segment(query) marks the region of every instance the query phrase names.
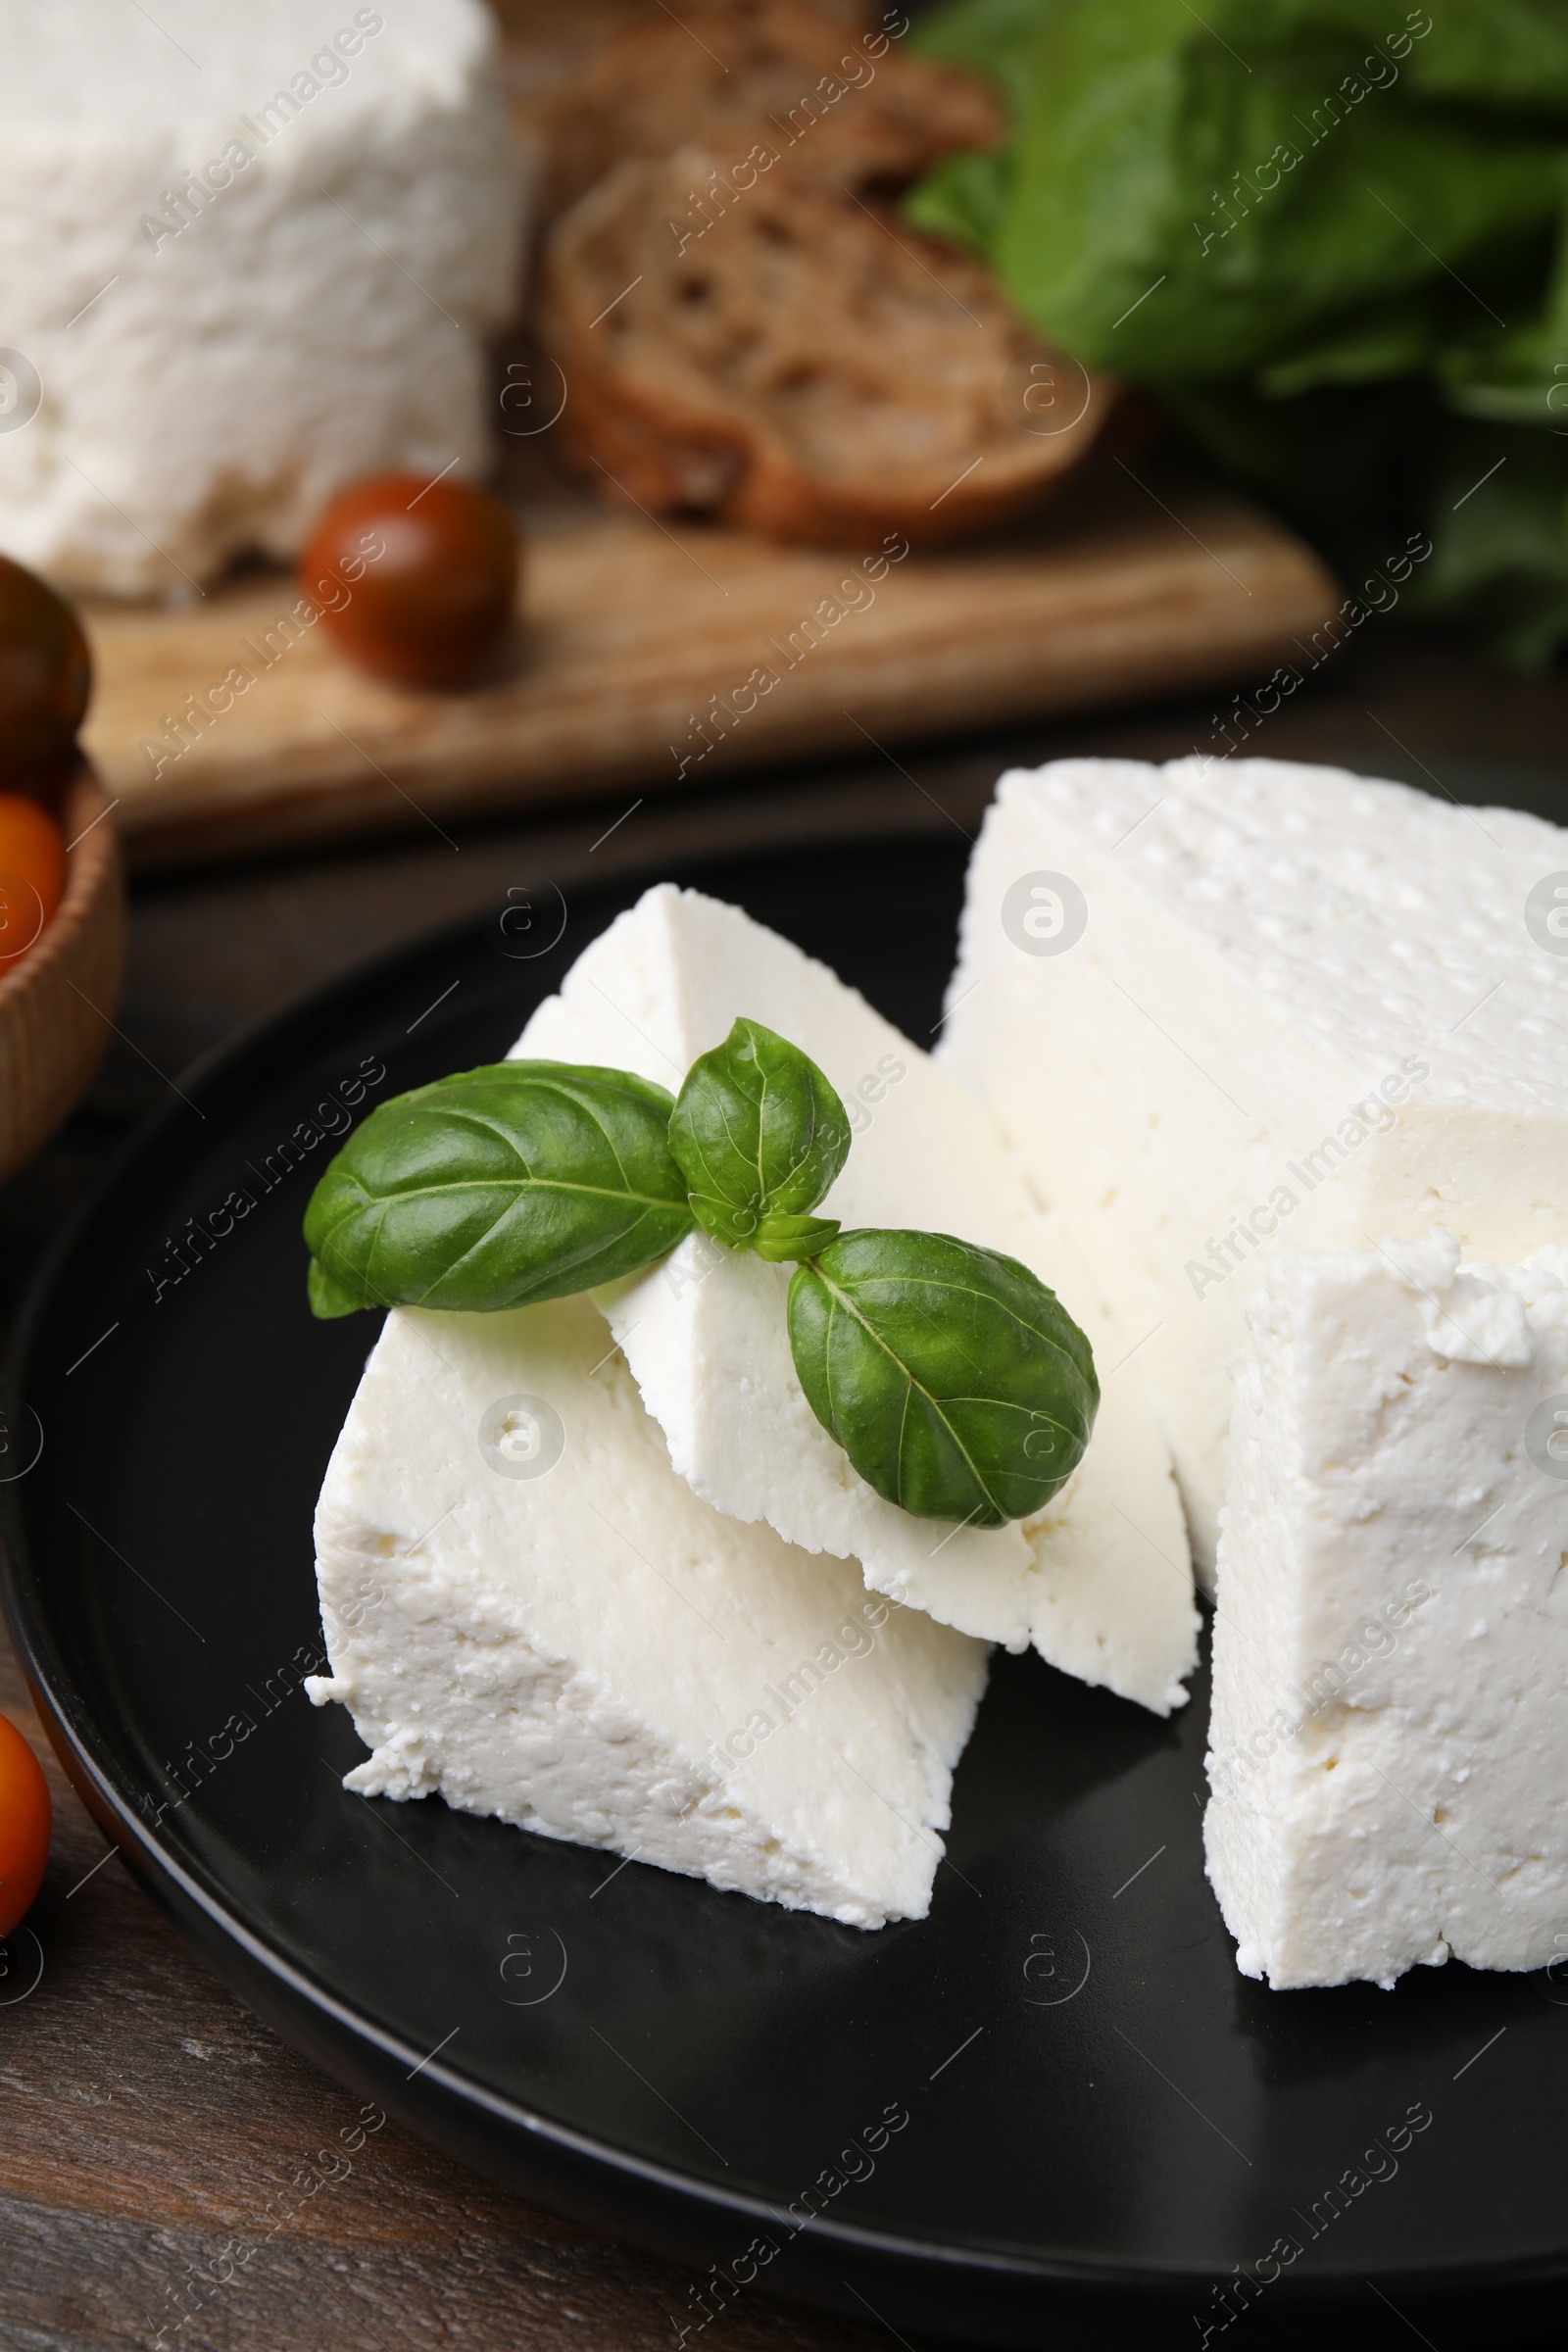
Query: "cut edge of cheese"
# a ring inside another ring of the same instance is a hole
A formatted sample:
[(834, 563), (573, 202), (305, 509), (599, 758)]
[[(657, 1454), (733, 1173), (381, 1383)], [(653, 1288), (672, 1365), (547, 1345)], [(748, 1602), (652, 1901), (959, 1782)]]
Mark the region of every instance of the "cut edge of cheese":
[(1248, 1306), (1253, 1349), (1238, 1363), (1231, 1469), (1221, 1519), (1204, 1839), (1206, 1866), (1244, 1973), (1283, 1989), (1365, 1980), (1390, 1987), (1405, 1970), (1457, 1958), (1481, 1969), (1535, 1970), (1568, 1946), (1568, 1571), (1563, 1570), (1563, 1489), (1532, 1452), (1531, 1420), (1568, 1385), (1568, 1248), (1543, 1249), (1523, 1267), (1461, 1266), (1457, 1242), (1438, 1228), (1426, 1243), (1277, 1255)]
[[(368, 1365), (328, 1468), (317, 1515), (318, 1574), (331, 1674), (312, 1681), (313, 1699), (345, 1703), (371, 1753), (346, 1780), (357, 1792), (408, 1799), (439, 1792), (450, 1805), (865, 1928), (926, 1913), (950, 1817), (952, 1773), (972, 1726), (987, 1669), (985, 1646), (863, 1594), (858, 1574), (710, 1510), (671, 1470), (661, 1436), (590, 1302), (576, 1298), (498, 1316), (393, 1312)], [(500, 1473), (480, 1445), (487, 1408), (531, 1397), (557, 1416), (562, 1451), (538, 1477)]]
[(1035, 1562), (1031, 1617), (1032, 1642), (1048, 1662), (1091, 1686), (1103, 1687), (1163, 1716), (1188, 1703), (1185, 1679), (1197, 1668), (1201, 1616), (1196, 1602), (1186, 1518), (1166, 1444), (1123, 1335), (1108, 1313), (1059, 1212), (1039, 1213), (1029, 1260), (1090, 1339), (1101, 1383), (1101, 1399), (1091, 1443), (1066, 1487), (1043, 1511), (1021, 1524)]

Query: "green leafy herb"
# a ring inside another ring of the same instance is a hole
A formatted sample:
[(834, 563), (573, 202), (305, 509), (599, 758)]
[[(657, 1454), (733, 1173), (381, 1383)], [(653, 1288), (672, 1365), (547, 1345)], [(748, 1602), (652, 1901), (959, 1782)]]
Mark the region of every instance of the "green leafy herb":
[(308, 1269), (307, 1294), (312, 1312), (319, 1319), (334, 1319), (357, 1311), (368, 1302), (355, 1291), (349, 1289), (333, 1278), (314, 1255)]
[(729, 1248), (776, 1260), (798, 1260), (826, 1246), (838, 1232), (838, 1223), (809, 1215), (829, 1190), (849, 1152), (852, 1133), (842, 1103), (821, 1070), (800, 1050), (761, 1024), (737, 1018), (724, 1044), (699, 1058), (688, 1072), (669, 1123), (669, 1146), (689, 1187), (691, 1210), (704, 1229)]
[(564, 1296), (634, 1271), (669, 1250), (693, 1226), (684, 1182), (666, 1140), (672, 1100), (664, 1090), (622, 1071), (522, 1060), (478, 1068), (411, 1092), (377, 1108), (337, 1154), (315, 1189), (304, 1225), (313, 1257), (310, 1298), (318, 1316), (397, 1303), (489, 1312)]
[(1100, 1395), (1089, 1343), (1050, 1290), (1016, 1260), (945, 1235), (868, 1228), (845, 1234), (793, 1275), (787, 1314), (794, 1364), (812, 1409), (875, 1492), (915, 1515), (990, 1528), (1038, 1511), (1058, 1492), (1080, 1460), (1092, 1431)]
[(876, 1492), (914, 1514), (992, 1528), (1041, 1509), (1072, 1474), (1090, 1436), (1100, 1396), (1089, 1343), (1051, 1292), (1018, 1261), (945, 1235), (877, 1229), (849, 1233), (812, 1213), (842, 1168), (852, 1138), (845, 1109), (820, 1068), (781, 1036), (743, 1018), (722, 1046), (695, 1062), (678, 1097), (623, 1071), (525, 1059), (482, 1067), (406, 1094), (376, 1109), (330, 1162), (307, 1206), (310, 1304), (321, 1318), (393, 1303), (490, 1312), (569, 1295), (637, 1271), (672, 1249), (698, 1223), (731, 1249), (797, 1263), (786, 1305), (793, 1359), (810, 1406)]
[(1558, 0), (960, 0), (923, 19), (914, 38), (927, 50), (989, 74), (1004, 96), (1013, 130), (1002, 153), (949, 158), (912, 194), (915, 221), (986, 254), (1031, 324), (1081, 361), (1151, 387), (1209, 459), (1271, 496), (1356, 579), (1422, 527), (1437, 553), (1400, 606), (1477, 633), (1522, 665), (1539, 665), (1568, 639), (1568, 13)]

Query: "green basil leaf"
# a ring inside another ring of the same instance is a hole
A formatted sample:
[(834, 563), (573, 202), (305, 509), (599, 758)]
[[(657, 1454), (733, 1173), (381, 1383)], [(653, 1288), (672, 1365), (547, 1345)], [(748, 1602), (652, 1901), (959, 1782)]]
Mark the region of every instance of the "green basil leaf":
[(1051, 1291), (1018, 1261), (947, 1235), (865, 1228), (843, 1235), (791, 1278), (787, 1319), (795, 1367), (813, 1410), (876, 1493), (914, 1515), (990, 1528), (1038, 1511), (1060, 1490), (1084, 1453), (1098, 1409), (1099, 1390), (1090, 1344)]
[(415, 1303), (436, 1308), (495, 1311), (575, 1293), (634, 1271), (665, 1253), (693, 1228), (684, 1181), (666, 1142), (671, 1099), (665, 1090), (621, 1071), (520, 1059), (457, 1074), (383, 1103), (367, 1119), (324, 1171), (307, 1209), (304, 1235), (318, 1266), (310, 1291), (315, 1312), (341, 1313), (358, 1306)]
[(737, 1018), (725, 1043), (692, 1063), (669, 1122), (669, 1147), (687, 1181), (692, 1211), (705, 1230), (731, 1249), (797, 1257), (808, 1250), (778, 1246), (790, 1238), (780, 1220), (803, 1218), (824, 1198), (848, 1154), (852, 1133), (842, 1103), (823, 1073), (803, 1052), (760, 1024)]
[(322, 1320), (340, 1317), (359, 1310), (365, 1302), (362, 1298), (336, 1281), (317, 1259), (312, 1257), (308, 1272), (308, 1298), (312, 1313)]
[(760, 1257), (772, 1262), (796, 1261), (817, 1254), (837, 1237), (841, 1229), (839, 1220), (818, 1218), (813, 1215), (775, 1215), (760, 1219), (751, 1248)]

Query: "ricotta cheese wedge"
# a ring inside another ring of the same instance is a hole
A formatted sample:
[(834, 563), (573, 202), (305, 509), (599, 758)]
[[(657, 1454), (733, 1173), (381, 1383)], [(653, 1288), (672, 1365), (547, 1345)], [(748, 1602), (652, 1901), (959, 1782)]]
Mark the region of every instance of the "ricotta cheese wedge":
[(582, 1297), (502, 1314), (390, 1313), (328, 1466), (317, 1515), (318, 1573), (331, 1676), (311, 1681), (312, 1699), (346, 1703), (372, 1755), (346, 1779), (361, 1793), (411, 1799), (438, 1791), (450, 1804), (865, 1928), (928, 1912), (955, 1765), (967, 1738), (987, 1672), (986, 1646), (865, 1594), (858, 1573), (714, 1512), (679, 1477), (599, 1313)]
[(1046, 1198), (1060, 1209), (1146, 1373), (1169, 1439), (1200, 1566), (1212, 1562), (1230, 1406), (1226, 1363), (1247, 1337), (1243, 1305), (1274, 1250), (1365, 1248), (1380, 1234), (1451, 1227), (1468, 1252), (1514, 1262), (1568, 1234), (1568, 832), (1512, 810), (1463, 808), (1387, 782), (1271, 760), (1188, 760), (1164, 766), (1080, 759), (1004, 775), (974, 855), (940, 1059), (994, 1114)]
[(1196, 1622), (1185, 1530), (1167, 1455), (1121, 1337), (1104, 1312), (1059, 1217), (1042, 1213), (987, 1113), (830, 970), (737, 909), (666, 884), (653, 889), (591, 946), (528, 1023), (515, 1054), (627, 1067), (677, 1092), (691, 1061), (720, 1042), (743, 1013), (787, 1037), (821, 1065), (848, 1107), (856, 1133), (848, 1160), (822, 1208), (848, 1225), (893, 1225), (947, 1232), (1017, 1256), (1053, 1288), (1091, 1339), (1103, 1393), (1093, 1441), (1073, 1480), (1036, 1520), (986, 1531), (918, 1519), (877, 1496), (811, 1412), (793, 1367), (784, 1309), (791, 1271), (691, 1236), (667, 1261), (601, 1296), (648, 1408), (663, 1430), (674, 1466), (702, 1498), (740, 1523), (766, 1523), (795, 1545), (861, 1563), (866, 1585), (964, 1632), (1020, 1650), (1034, 1643), (1051, 1663), (1164, 1714), (1185, 1701), (1182, 1680), (1196, 1662)]
[(521, 221), (490, 14), (477, 0), (419, 0), (417, 7), (357, 6), (355, 0), (166, 0), (151, 11), (116, 0), (0, 0), (0, 135), (11, 193), (0, 212), (0, 282), (6, 293), (0, 371), (0, 546), (73, 591), (187, 597), (238, 551), (291, 557), (325, 499), (350, 479), (386, 467), (477, 470), (487, 449), (483, 337), (513, 306)]
[(1439, 1229), (1427, 1243), (1276, 1255), (1247, 1308), (1252, 1344), (1238, 1375), (1229, 1481), (1220, 1521), (1206, 1864), (1245, 1973), (1285, 1988), (1368, 1979), (1386, 1986), (1418, 1962), (1528, 1971), (1568, 1950), (1568, 1248), (1543, 1248), (1522, 1266), (1461, 1265), (1458, 1242)]

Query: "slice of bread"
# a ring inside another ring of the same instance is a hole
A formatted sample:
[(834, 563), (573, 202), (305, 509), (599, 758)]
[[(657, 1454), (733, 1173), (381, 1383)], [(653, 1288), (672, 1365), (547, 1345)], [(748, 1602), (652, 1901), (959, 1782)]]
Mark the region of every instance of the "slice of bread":
[(737, 0), (737, 4), (686, 7), (676, 15), (658, 12), (612, 34), (544, 110), (546, 205), (557, 212), (573, 202), (612, 167), (627, 158), (663, 156), (686, 142), (708, 147), (726, 173), (757, 150), (818, 178), (856, 185), (907, 183), (948, 153), (997, 144), (1005, 129), (1000, 104), (988, 85), (956, 69), (904, 53), (889, 26), (860, 31), (843, 16), (801, 0)]
[(854, 196), (778, 166), (742, 186), (721, 181), (712, 153), (688, 147), (662, 161), (627, 161), (605, 177), (554, 228), (546, 252), (542, 331), (566, 379), (566, 446), (623, 496), (651, 511), (702, 510), (777, 539), (833, 544), (896, 529), (916, 543), (970, 533), (1011, 515), (1064, 476), (1089, 447), (1114, 399), (1114, 385), (1045, 354), (979, 263), (929, 241)]

